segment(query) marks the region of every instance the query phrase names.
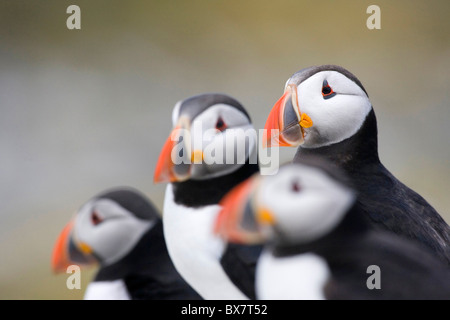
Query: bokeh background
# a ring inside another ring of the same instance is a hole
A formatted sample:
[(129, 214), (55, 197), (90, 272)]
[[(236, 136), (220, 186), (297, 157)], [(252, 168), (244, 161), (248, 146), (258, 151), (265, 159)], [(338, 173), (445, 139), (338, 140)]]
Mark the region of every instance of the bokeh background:
[[(110, 0), (35, 1), (1, 0), (0, 9), (0, 299), (81, 299), (86, 284), (96, 270), (92, 269), (82, 272), (83, 290), (68, 290), (65, 285), (67, 274), (53, 275), (50, 269), (51, 250), (60, 230), (82, 203), (100, 191), (113, 186), (127, 185), (142, 189), (161, 209), (165, 185), (152, 184), (153, 170), (160, 150), (170, 130), (172, 106), (179, 100), (195, 94), (214, 91), (227, 93), (240, 100), (249, 111), (257, 128), (262, 128), (271, 107), (282, 93), (285, 81), (295, 71), (308, 66), (332, 63), (344, 66), (357, 75), (368, 91), (378, 118), (380, 156), (385, 165), (403, 182), (424, 196), (450, 222), (450, 106), (449, 102), (450, 66), (450, 2), (446, 0), (309, 1), (209, 0), (172, 1)], [(81, 30), (68, 30), (66, 9), (72, 3), (81, 7)], [(381, 30), (368, 30), (366, 7), (376, 3), (381, 9)], [(282, 149), (282, 160), (289, 161), (295, 149)]]

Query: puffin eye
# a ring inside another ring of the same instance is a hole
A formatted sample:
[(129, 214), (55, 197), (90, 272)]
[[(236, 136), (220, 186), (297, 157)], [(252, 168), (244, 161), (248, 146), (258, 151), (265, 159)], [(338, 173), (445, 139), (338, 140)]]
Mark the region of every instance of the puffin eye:
[(103, 223), (103, 218), (101, 218), (101, 217), (96, 211), (92, 211), (91, 216), (91, 223), (92, 221), (93, 225), (97, 225), (101, 223), (102, 221)]
[(336, 94), (333, 90), (329, 85), (326, 79), (325, 81), (324, 79), (322, 89), (322, 94), (324, 99), (328, 99), (336, 95)]
[(218, 117), (220, 118), (218, 119), (216, 125), (216, 129), (222, 132), (223, 131), (227, 128), (227, 126), (223, 120), (222, 117)]
[(296, 181), (294, 181), (291, 185), (291, 191), (295, 193), (299, 193), (301, 191), (301, 187), (299, 183)]

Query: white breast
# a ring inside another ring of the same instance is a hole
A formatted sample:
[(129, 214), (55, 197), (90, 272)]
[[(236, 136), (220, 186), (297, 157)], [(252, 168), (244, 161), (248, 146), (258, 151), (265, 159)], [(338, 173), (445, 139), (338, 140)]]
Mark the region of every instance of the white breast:
[(220, 205), (212, 205), (195, 209), (176, 204), (173, 199), (173, 193), (171, 183), (166, 188), (163, 216), (164, 233), (166, 242), (170, 256), (177, 270), (183, 277), (203, 298), (219, 300), (248, 299), (230, 280), (219, 263), (225, 247), (225, 243), (212, 232), (215, 219), (220, 209)]
[(330, 273), (325, 260), (318, 256), (310, 253), (287, 257), (274, 257), (269, 250), (264, 250), (258, 262), (256, 273), (256, 290), (258, 299), (267, 300), (324, 300), (323, 288), (326, 283)]
[(130, 300), (129, 294), (125, 284), (121, 279), (113, 281), (99, 281), (91, 282), (86, 289), (84, 296), (84, 300)]

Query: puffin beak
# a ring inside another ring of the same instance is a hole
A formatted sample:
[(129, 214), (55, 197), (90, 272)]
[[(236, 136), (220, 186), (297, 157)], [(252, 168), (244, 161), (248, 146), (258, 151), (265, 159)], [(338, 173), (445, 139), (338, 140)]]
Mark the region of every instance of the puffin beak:
[(72, 264), (69, 258), (69, 239), (70, 239), (74, 223), (74, 220), (71, 220), (63, 229), (60, 234), (55, 244), (52, 255), (51, 264), (53, 272), (58, 273), (65, 272), (68, 266)]
[(221, 200), (220, 204), (222, 208), (217, 218), (214, 229), (215, 234), (219, 235), (227, 241), (236, 243), (253, 244), (258, 244), (263, 242), (263, 238), (258, 226), (251, 204), (253, 191), (260, 181), (256, 177), (252, 177), (241, 183), (234, 188)]
[(70, 265), (75, 264), (90, 265), (98, 261), (92, 254), (92, 250), (86, 243), (75, 243), (73, 235), (73, 229), (75, 222), (73, 218), (63, 229), (58, 237), (53, 250), (51, 261), (51, 266), (54, 273), (58, 273), (65, 272)]
[(203, 160), (203, 155), (200, 151), (190, 152), (190, 139), (188, 129), (188, 125), (186, 125), (186, 119), (180, 119), (162, 148), (154, 173), (154, 183), (183, 181), (186, 180), (190, 177), (191, 172), (191, 162), (193, 161), (197, 162)]
[(306, 113), (301, 113), (298, 101), (297, 85), (293, 84), (289, 84), (286, 89), (282, 97), (276, 102), (269, 115), (265, 125), (263, 139), (263, 147), (290, 146), (298, 146), (304, 142), (304, 128), (308, 128), (313, 125), (312, 121)]
[(154, 173), (154, 183), (167, 182), (172, 182), (177, 180), (173, 170), (175, 165), (172, 160), (171, 155), (176, 145), (175, 136), (175, 131), (179, 129), (179, 127), (175, 127), (172, 131), (169, 137), (166, 141), (160, 153)]

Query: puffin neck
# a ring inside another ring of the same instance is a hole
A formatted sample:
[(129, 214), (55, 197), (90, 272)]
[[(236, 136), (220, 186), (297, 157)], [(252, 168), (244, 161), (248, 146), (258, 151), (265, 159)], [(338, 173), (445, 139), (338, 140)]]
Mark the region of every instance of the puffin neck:
[(327, 252), (339, 250), (357, 241), (357, 239), (370, 230), (368, 225), (359, 209), (359, 205), (356, 201), (352, 208), (347, 213), (343, 219), (334, 230), (325, 236), (311, 242), (298, 244), (283, 242), (280, 236), (280, 241), (275, 241), (269, 244), (268, 245), (275, 257), (285, 257), (310, 252), (322, 253), (326, 255)]
[(379, 164), (377, 136), (377, 123), (375, 114), (373, 108), (367, 116), (362, 126), (355, 135), (338, 143), (327, 146), (316, 148), (302, 148), (301, 146), (298, 148), (293, 160), (294, 163), (304, 155), (316, 155), (321, 156), (333, 162), (348, 172), (350, 172), (357, 168), (372, 164)]
[(172, 183), (174, 195), (174, 199), (176, 203), (190, 207), (199, 207), (209, 205), (218, 204), (219, 202), (225, 194), (238, 184), (259, 171), (259, 164), (250, 164), (248, 158), (246, 163), (237, 170), (229, 174), (210, 179), (200, 180), (192, 180), (192, 179), (182, 182), (178, 182)]

